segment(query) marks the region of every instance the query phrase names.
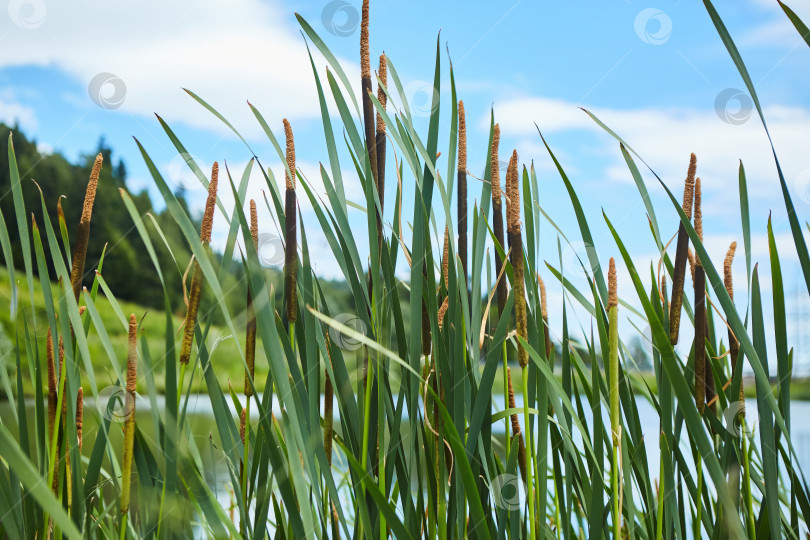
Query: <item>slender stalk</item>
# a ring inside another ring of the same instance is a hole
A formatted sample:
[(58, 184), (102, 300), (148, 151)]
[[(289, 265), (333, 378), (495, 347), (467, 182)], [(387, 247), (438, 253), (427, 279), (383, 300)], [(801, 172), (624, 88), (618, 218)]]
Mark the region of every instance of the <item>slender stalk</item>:
[(550, 330), (549, 326), (546, 290), (543, 280), (538, 271), (537, 276), (539, 289), (541, 306), (541, 317), (543, 321), (543, 328), (546, 356), (547, 360), (552, 367), (554, 364), (553, 352), (554, 351), (550, 336)]
[[(688, 250), (688, 236), (682, 223), (679, 226), (673, 277), (672, 297), (670, 303), (670, 341), (674, 346), (678, 341), (683, 295), (686, 259)], [(696, 155), (691, 153), (689, 166), (685, 183), (682, 206), (684, 212), (690, 221), (692, 217), (692, 207), (694, 191), (696, 168)]]
[(613, 498), (614, 538), (620, 538), (621, 526), (620, 480), (621, 474), (619, 465), (621, 434), (619, 399), (619, 368), (618, 345), (618, 307), (617, 282), (615, 260), (611, 257), (609, 265), (608, 281), (609, 285), (608, 307), (609, 355), (609, 384), (610, 416), (613, 447), (613, 468), (612, 472)]
[(129, 324), (127, 368), (126, 391), (125, 399), (126, 403), (126, 416), (124, 426), (124, 440), (120, 502), (121, 522), (120, 536), (125, 539), (127, 518), (130, 500), (130, 484), (132, 468), (135, 428), (135, 393), (137, 378), (137, 320), (134, 313), (130, 315)]

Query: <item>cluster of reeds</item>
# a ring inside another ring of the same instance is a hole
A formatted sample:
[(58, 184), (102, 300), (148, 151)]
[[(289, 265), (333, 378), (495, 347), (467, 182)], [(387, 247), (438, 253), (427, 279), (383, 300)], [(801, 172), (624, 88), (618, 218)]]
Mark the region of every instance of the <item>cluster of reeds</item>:
[[(170, 213), (194, 254), (179, 357), (175, 363), (175, 307), (166, 302), (166, 344), (160, 359), (145, 339), (139, 350), (137, 317), (129, 316), (126, 371), (110, 368), (124, 388), (123, 449), (111, 434), (111, 421), (102, 414), (96, 430), (84, 425), (83, 394), (103, 395), (85, 343), (91, 333), (110, 351), (115, 351), (95, 302), (97, 271), (92, 292), (81, 293), (93, 195), (102, 162), (97, 160), (87, 189), (88, 209), (79, 225), (70, 270), (58, 256), (52, 261), (70, 301), (50, 299), (45, 391), (32, 364), (32, 382), (42, 401), (30, 422), (24, 406), (15, 407), (20, 433), (42, 433), (34, 448), (0, 424), (0, 511), (3, 535), (11, 537), (81, 536), (398, 538), (749, 537), (760, 535), (799, 537), (807, 529), (808, 489), (790, 436), (790, 354), (780, 337), (775, 358), (780, 377), (775, 398), (768, 379), (763, 303), (757, 268), (747, 270), (751, 298), (735, 299), (752, 321), (749, 328), (737, 312), (732, 282), (733, 242), (719, 273), (703, 247), (702, 193), (692, 154), (680, 205), (664, 183), (679, 221), (674, 262), (660, 239), (654, 212), (647, 212), (654, 244), (662, 256), (663, 277), (637, 265), (612, 225), (610, 211), (602, 216), (613, 241), (606, 280), (597, 260), (572, 271), (555, 263), (555, 250), (540, 251), (540, 221), (548, 209), (533, 166), (522, 166), (513, 150), (502, 186), (499, 169), (500, 127), (492, 113), (484, 161), (467, 163), (475, 142), (450, 66), (451, 106), (442, 114), (443, 56), (437, 46), (434, 101), (424, 139), (406, 110), (387, 113), (389, 97), (406, 99), (391, 59), (380, 55), (376, 97), (372, 92), (369, 0), (363, 0), (360, 37), (361, 105), (343, 69), (311, 26), (299, 18), (306, 39), (330, 65), (325, 75), (313, 64), (329, 157), (321, 169), (325, 201), (297, 171), (292, 126), (284, 119), (284, 150), (258, 110), (251, 108), (285, 163), (285, 194), (267, 174), (266, 209), (284, 224), (283, 295), (278, 312), (269, 276), (259, 263), (259, 204), (238, 199), (220, 214), (228, 226), (227, 246), (242, 250), (245, 328), (238, 328), (225, 302), (224, 276), (232, 273), (233, 257), (209, 257), (217, 194), (218, 164), (213, 165), (200, 233), (142, 146), (140, 150)], [(322, 232), (353, 296), (361, 332), (331, 311), (322, 283), (311, 267), (307, 232)], [(358, 230), (345, 197), (341, 145), (346, 142), (365, 195), (369, 259), (362, 258)], [(654, 374), (635, 372), (621, 326), (625, 316), (651, 333)], [(165, 415), (153, 410), (153, 423), (136, 422), (134, 412), (140, 351), (144, 391), (157, 404), (156, 375), (165, 379)], [(188, 417), (189, 377), (199, 380), (213, 411), (212, 430), (203, 432)], [(584, 214), (574, 184), (543, 139), (574, 209), (582, 241), (593, 245), (592, 219)], [(754, 439), (745, 423), (742, 364), (753, 369), (760, 422)], [(146, 226), (125, 190), (121, 193), (145, 247), (166, 237), (158, 222)], [(216, 383), (216, 372), (226, 363), (244, 367), (243, 398)], [(224, 321), (220, 331), (239, 343), (237, 358), (208, 343), (216, 315)], [(386, 149), (390, 139), (395, 187), (394, 206), (385, 206)], [(468, 166), (485, 170), (473, 211), (469, 212)], [(641, 401), (657, 416), (659, 438), (646, 436)], [(568, 321), (573, 308), (588, 313), (590, 328), (577, 334)], [(675, 346), (690, 317), (695, 341), (684, 355)], [(440, 170), (439, 138), (449, 124), (447, 174)], [(308, 199), (318, 221), (304, 222), (298, 214), (298, 195)], [(779, 270), (772, 275), (775, 313), (784, 309)], [(744, 235), (748, 235), (747, 192), (742, 168), (740, 194)], [(34, 220), (32, 250), (39, 265), (46, 255)], [(803, 264), (810, 266), (800, 227), (794, 239)], [(693, 271), (694, 296), (683, 295), (687, 263)], [(17, 338), (27, 352), (36, 350), (36, 340), (22, 331)], [(108, 329), (126, 322), (115, 298), (108, 295), (117, 317)], [(771, 268), (779, 268), (773, 233), (769, 225)], [(230, 516), (216, 495), (227, 490), (233, 501)], [(633, 157), (622, 144), (630, 175), (639, 176)], [(410, 266), (408, 279), (399, 278), (398, 257)], [(633, 287), (618, 289), (619, 265)], [(180, 152), (186, 148), (166, 125), (162, 126)], [(784, 335), (784, 317), (775, 317), (774, 334)], [(338, 107), (341, 125), (335, 127), (329, 99)], [(640, 199), (651, 205), (645, 184), (638, 182)], [(20, 216), (27, 216), (20, 194), (14, 193)], [(207, 294), (214, 298), (210, 309), (200, 307)], [(50, 238), (51, 224), (46, 213), (41, 219)], [(154, 257), (161, 284), (166, 271)], [(16, 364), (19, 394), (24, 375)], [(654, 446), (661, 462), (649, 462)]]

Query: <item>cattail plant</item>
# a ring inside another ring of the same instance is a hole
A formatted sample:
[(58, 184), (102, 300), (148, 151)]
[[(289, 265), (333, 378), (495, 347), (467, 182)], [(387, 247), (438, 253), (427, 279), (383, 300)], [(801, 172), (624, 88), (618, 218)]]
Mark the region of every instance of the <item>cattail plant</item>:
[[(670, 304), (670, 340), (672, 345), (677, 344), (679, 333), (682, 304), (686, 261), (688, 250), (688, 235), (682, 222), (679, 226), (674, 267), (672, 293)], [(692, 152), (685, 182), (682, 207), (687, 219), (692, 220), (692, 208), (695, 185), (696, 163), (696, 156)]]
[(135, 432), (135, 393), (137, 377), (137, 320), (134, 312), (129, 319), (127, 366), (125, 404), (126, 415), (124, 425), (124, 440), (120, 502), (121, 522), (121, 539), (125, 538), (126, 534), (127, 513), (129, 509), (130, 495), (130, 482), (131, 478)]
[[(524, 340), (528, 340), (527, 323), (527, 310), (525, 294), (523, 248), (521, 232), (520, 213), (520, 193), (518, 173), (518, 155), (514, 149), (507, 170), (506, 180), (507, 226), (510, 248), (510, 260), (513, 271), (514, 304), (517, 336)], [(522, 370), (524, 405), (524, 424), (530, 426), (530, 419), (528, 401), (528, 382), (529, 378), (528, 369), (528, 354), (524, 347), (519, 342), (517, 347), (519, 364)], [(534, 487), (532, 480), (533, 462), (526, 467), (524, 478), (528, 486), (529, 514), (531, 533), (534, 539), (536, 526), (535, 519)], [(528, 446), (532, 447), (532, 433), (527, 432)], [(505, 277), (502, 281), (505, 289)], [(511, 378), (508, 371), (507, 379)], [(532, 455), (530, 452), (530, 463)]]
[(283, 120), (286, 142), (286, 153), (287, 171), (285, 171), (286, 185), (285, 214), (285, 263), (284, 267), (285, 281), (285, 303), (287, 311), (287, 316), (291, 329), (297, 318), (296, 278), (298, 261), (297, 256), (297, 223), (296, 210), (297, 202), (295, 188), (296, 175), (295, 160), (295, 150), (292, 130), (288, 119)]
[(615, 260), (611, 257), (609, 264), (608, 281), (608, 299), (607, 308), (608, 312), (609, 368), (609, 388), (610, 418), (613, 448), (613, 466), (612, 470), (613, 498), (614, 538), (620, 538), (621, 509), (620, 496), (620, 469), (619, 464), (621, 433), (620, 420), (620, 403), (619, 396), (618, 311), (617, 278), (615, 264)]
[[(490, 169), (491, 175), (491, 189), (493, 208), (493, 230), (496, 240), (500, 245), (502, 249), (506, 250), (506, 245), (504, 241), (503, 216), (502, 213), (502, 195), (500, 182), (498, 153), (500, 134), (499, 123), (494, 125), (491, 153)], [(497, 291), (499, 314), (503, 317), (503, 312), (507, 299), (508, 295), (506, 283), (506, 276), (501, 276), (497, 284)], [(495, 251), (495, 275), (500, 276), (503, 265), (503, 261), (497, 249)]]
[(378, 179), (378, 168), (376, 148), (375, 122), (374, 109), (371, 97), (372, 88), (370, 62), (369, 39), (369, 0), (363, 0), (361, 15), (361, 41), (360, 45), (361, 65), (361, 90), (363, 109), (366, 144), (372, 175), (375, 184), (379, 189)]
[(71, 283), (76, 301), (78, 303), (82, 288), (82, 284), (86, 255), (89, 239), (91, 217), (101, 168), (103, 161), (103, 157), (100, 152), (95, 159), (87, 186), (81, 217), (78, 227), (74, 247), (71, 272)]
[(450, 254), (449, 231), (449, 227), (450, 226), (446, 225), (444, 234), (444, 238), (442, 260), (442, 271), (443, 281), (445, 289), (449, 289), (449, 262)]
[(457, 229), (458, 239), (457, 243), (458, 255), (461, 261), (461, 268), (464, 279), (465, 287), (467, 282), (467, 176), (466, 172), (467, 168), (467, 148), (465, 111), (463, 101), (459, 100), (458, 105), (458, 166), (457, 181), (458, 185), (457, 200)]
[[(733, 302), (734, 296), (732, 274), (732, 265), (737, 246), (736, 240), (730, 244), (729, 249), (724, 260), (724, 285), (730, 298)], [(737, 361), (739, 353), (739, 342), (729, 326), (728, 332), (729, 344), (729, 351), (730, 361), (732, 369), (732, 374), (737, 368)], [(743, 380), (741, 376), (740, 382), (739, 397), (739, 402), (743, 405), (745, 401)], [(742, 414), (744, 414), (744, 408), (742, 408)]]
[[(376, 138), (375, 142), (376, 162), (376, 169), (377, 173), (376, 180), (376, 185), (379, 197), (380, 209), (377, 215), (377, 230), (379, 247), (381, 248), (383, 241), (382, 213), (384, 209), (385, 177), (386, 133), (386, 128), (384, 120), (381, 114), (377, 113), (376, 118)], [(387, 84), (387, 66), (385, 54), (382, 54), (379, 59), (378, 76), (380, 80), (377, 91), (377, 99), (384, 111), (387, 105), (387, 96), (384, 88)]]
[[(201, 295), (203, 278), (203, 273), (198, 261), (194, 262), (191, 285), (189, 293), (183, 338), (180, 355), (181, 373), (179, 395), (182, 390), (183, 376), (185, 368), (190, 359)], [(218, 163), (214, 162), (201, 226), (200, 241), (203, 248), (207, 247), (211, 239), (214, 214), (216, 203), (218, 176)]]
[[(700, 413), (704, 413), (706, 401), (706, 394), (707, 364), (705, 340), (706, 338), (707, 318), (705, 303), (705, 273), (700, 258), (696, 253), (694, 267), (695, 271), (694, 280), (694, 320), (695, 336), (694, 340), (695, 382), (695, 395), (696, 405)], [(695, 183), (694, 198), (694, 229), (701, 242), (703, 237), (701, 202), (701, 189), (700, 178), (697, 178)]]

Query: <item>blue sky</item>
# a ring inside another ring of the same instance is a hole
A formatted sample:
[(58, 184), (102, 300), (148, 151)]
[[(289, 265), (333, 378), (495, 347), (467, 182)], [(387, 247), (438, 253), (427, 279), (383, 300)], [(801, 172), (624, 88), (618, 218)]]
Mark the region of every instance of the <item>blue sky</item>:
[[(719, 265), (731, 240), (741, 240), (736, 182), (739, 159), (746, 165), (752, 202), (753, 256), (766, 289), (770, 284), (765, 226), (771, 211), (786, 277), (789, 310), (798, 309), (795, 290), (801, 285), (772, 158), (758, 117), (750, 109), (750, 99), (701, 2), (590, 1), (586, 2), (437, 2), (372, 0), (371, 58), (385, 51), (401, 76), (412, 108), (423, 111), (431, 93), (437, 34), (441, 31), (443, 121), (440, 148), (447, 148), (449, 93), (447, 50), (452, 58), (459, 96), (466, 102), (469, 131), (469, 170), (477, 175), (484, 169), (490, 108), (502, 128), (501, 153), (505, 160), (515, 147), (523, 163), (534, 161), (541, 182), (541, 206), (566, 233), (574, 246), (563, 251), (564, 263), (570, 267), (583, 250), (569, 200), (533, 125), (540, 127), (578, 191), (591, 223), (600, 260), (618, 254), (601, 217), (603, 207), (644, 268), (658, 259), (640, 199), (615, 142), (577, 108), (583, 106), (595, 112), (634, 147), (678, 195), (691, 151), (696, 153), (703, 185), (706, 244)], [(278, 158), (247, 107), (246, 99), (258, 107), (278, 135), (285, 116), (293, 123), (301, 172), (314, 181), (318, 162), (327, 160), (312, 72), (294, 11), (305, 17), (341, 60), (357, 92), (359, 86), (358, 3), (243, 0), (227, 4), (206, 0), (191, 4), (148, 1), (136, 3), (100, 2), (60, 3), (50, 0), (11, 0), (7, 17), (0, 15), (0, 121), (17, 122), (46, 151), (58, 150), (72, 159), (92, 151), (101, 135), (127, 165), (131, 190), (149, 189), (157, 206), (161, 203), (132, 138), (137, 136), (170, 182), (187, 187), (194, 206), (199, 208), (204, 194), (187, 174), (153, 113), (161, 114), (205, 169), (215, 160), (225, 161), (238, 176), (252, 155), (232, 133), (180, 89), (189, 87), (229, 118), (278, 178), (284, 175)], [(744, 57), (758, 91), (802, 223), (810, 216), (810, 155), (807, 144), (810, 121), (810, 51), (773, 0), (717, 1), (716, 5)], [(316, 271), (326, 277), (340, 277), (307, 204), (301, 207), (315, 250)], [(662, 189), (645, 173), (664, 237), (673, 235), (678, 224)], [(541, 226), (543, 258), (557, 265), (556, 232), (546, 221)], [(351, 182), (350, 162), (344, 155), (348, 198), (363, 202), (358, 181)], [(744, 259), (740, 250), (734, 269), (739, 295), (744, 294)], [(810, 21), (810, 1), (792, 0), (791, 8)], [(261, 199), (262, 179), (254, 173), (249, 195)], [(550, 303), (560, 305), (559, 287), (550, 287)], [(358, 210), (351, 215), (360, 228), (366, 220)], [(326, 62), (316, 54), (315, 63), (322, 77)], [(480, 185), (471, 184), (470, 200), (480, 195)], [(367, 240), (358, 234), (361, 249)], [(630, 290), (628, 279), (619, 288)]]

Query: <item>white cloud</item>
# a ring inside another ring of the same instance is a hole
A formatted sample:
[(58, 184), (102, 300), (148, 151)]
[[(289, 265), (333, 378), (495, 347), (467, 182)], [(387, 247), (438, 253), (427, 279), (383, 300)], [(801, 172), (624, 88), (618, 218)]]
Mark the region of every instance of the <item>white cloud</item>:
[[(715, 110), (645, 108), (627, 110), (608, 108), (589, 109), (607, 125), (626, 140), (676, 193), (680, 193), (680, 184), (685, 176), (690, 151), (698, 156), (698, 174), (702, 179), (707, 204), (706, 215), (727, 215), (729, 211), (738, 212), (737, 173), (740, 158), (745, 166), (750, 199), (757, 202), (756, 208), (782, 209), (781, 195), (774, 162), (766, 136), (755, 110), (739, 109), (739, 102), (732, 98), (726, 110), (734, 122), (745, 120), (738, 124), (724, 122)], [(606, 168), (607, 177), (615, 181), (632, 182), (632, 178), (618, 150), (618, 143), (575, 105), (561, 100), (537, 97), (524, 97), (500, 103), (497, 108), (502, 132), (528, 140), (527, 145), (536, 144), (536, 121), (544, 133), (583, 131), (598, 134), (604, 146), (597, 149), (600, 155), (609, 156), (614, 162)], [(764, 110), (786, 179), (798, 206), (810, 203), (810, 157), (803, 142), (810, 127), (810, 111), (801, 107), (768, 106)], [(658, 189), (654, 180), (647, 185), (653, 193)], [(644, 175), (643, 164), (637, 162)], [(719, 113), (725, 115), (726, 108)]]
[(34, 110), (30, 108), (15, 102), (0, 98), (0, 122), (10, 126), (14, 125), (18, 123), (24, 132), (33, 132), (37, 126), (37, 119)]
[[(87, 86), (99, 72), (115, 74), (125, 86), (125, 95), (118, 111), (140, 115), (162, 114), (171, 123), (181, 121), (193, 126), (226, 132), (227, 128), (182, 91), (181, 87), (193, 90), (249, 136), (260, 134), (260, 128), (244, 100), (249, 99), (264, 115), (271, 127), (280, 123), (282, 113), (291, 119), (316, 118), (320, 113), (305, 43), (279, 3), (250, 0), (225, 4), (211, 0), (190, 4), (151, 0), (135, 3), (112, 3), (96, 0), (77, 4), (48, 2), (41, 23), (31, 29), (18, 28), (7, 18), (3, 24), (7, 43), (14, 42), (14, 55), (2, 55), (0, 66), (38, 65), (59, 68)], [(98, 90), (102, 98), (117, 100), (115, 81), (111, 81)], [(358, 80), (356, 64), (339, 59), (351, 80)], [(81, 97), (87, 108), (95, 106), (86, 93)], [(314, 49), (316, 65), (320, 67), (325, 64)]]

